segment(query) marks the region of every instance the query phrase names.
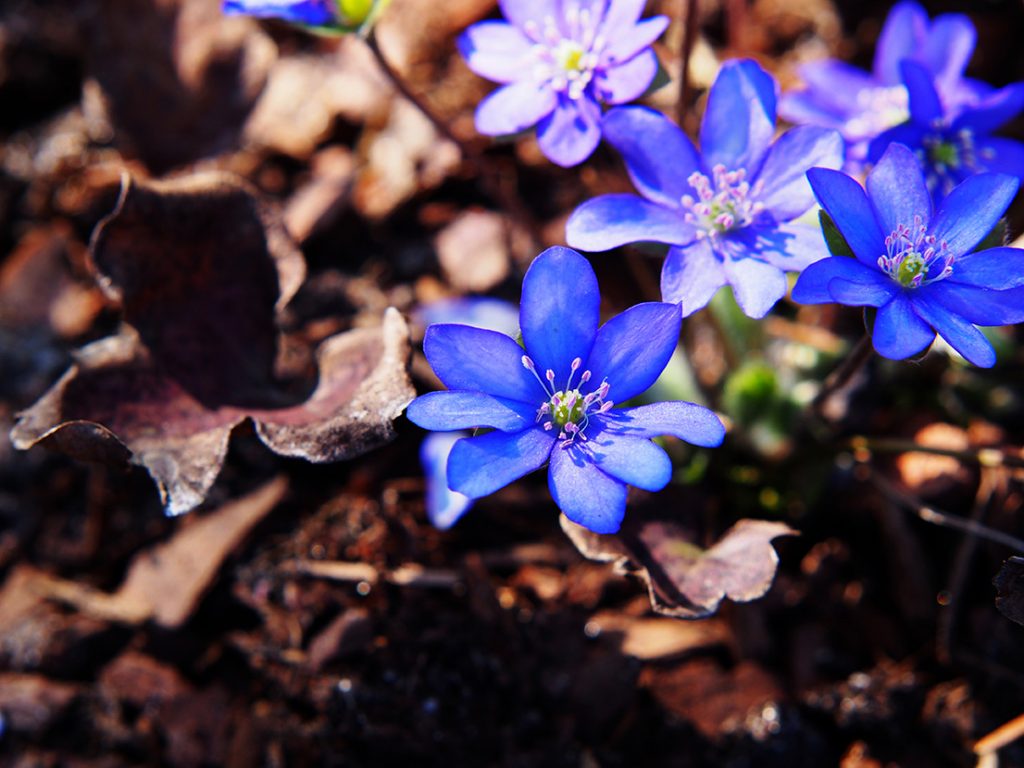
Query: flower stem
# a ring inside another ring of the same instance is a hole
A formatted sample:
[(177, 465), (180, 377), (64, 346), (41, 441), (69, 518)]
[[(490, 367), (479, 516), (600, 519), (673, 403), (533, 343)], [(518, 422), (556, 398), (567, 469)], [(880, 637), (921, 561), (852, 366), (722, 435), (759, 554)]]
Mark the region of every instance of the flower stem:
[(861, 339), (852, 349), (825, 381), (821, 389), (810, 404), (810, 413), (817, 414), (829, 397), (841, 390), (866, 363), (871, 358), (873, 350), (870, 335), (866, 334)]
[(684, 33), (681, 57), (681, 69), (679, 87), (679, 94), (676, 107), (676, 117), (678, 125), (682, 128), (690, 104), (689, 63), (696, 43), (697, 25), (698, 0), (681, 0), (682, 6), (681, 16), (684, 20)]

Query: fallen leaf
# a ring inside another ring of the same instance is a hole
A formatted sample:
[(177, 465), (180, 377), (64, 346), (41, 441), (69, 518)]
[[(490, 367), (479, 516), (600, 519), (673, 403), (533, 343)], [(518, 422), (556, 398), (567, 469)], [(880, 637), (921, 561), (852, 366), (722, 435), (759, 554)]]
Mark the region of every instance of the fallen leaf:
[(720, 619), (713, 619), (705, 622), (693, 623), (673, 621), (669, 618), (652, 618), (631, 616), (623, 612), (603, 611), (589, 618), (586, 627), (588, 635), (613, 635), (619, 638), (621, 652), (642, 660), (653, 660), (671, 658), (696, 651), (729, 644), (732, 635), (727, 625)]
[(784, 523), (746, 519), (740, 520), (706, 551), (692, 542), (693, 535), (676, 522), (649, 518), (638, 512), (629, 516), (618, 534), (596, 534), (561, 515), (562, 528), (584, 556), (592, 560), (614, 563), (617, 572), (638, 574), (647, 584), (652, 606), (657, 612), (678, 618), (695, 619), (711, 616), (725, 597), (737, 602), (748, 602), (762, 597), (770, 587), (777, 569), (778, 557), (770, 543), (775, 537), (799, 534)]
[(458, 291), (485, 293), (508, 277), (510, 265), (508, 240), (510, 235), (508, 223), (500, 214), (478, 210), (472, 210), (463, 213), (441, 231), (435, 239), (435, 246), (440, 264), (449, 283)]
[(0, 710), (3, 716), (2, 722), (14, 732), (22, 732), (37, 737), (43, 734), (70, 706), (78, 694), (78, 689), (72, 685), (54, 681), (42, 676), (5, 673), (0, 675)]
[(1001, 613), (1014, 622), (1024, 625), (1024, 557), (1013, 556), (1007, 559), (994, 579), (993, 583), (997, 590), (996, 606)]
[(360, 328), (328, 338), (318, 348), (319, 379), (310, 396), (308, 381), (279, 382), (273, 374), (278, 342), (275, 315), (296, 291), (305, 271), (301, 256), (247, 186), (223, 174), (203, 174), (163, 183), (125, 182), (117, 209), (100, 225), (93, 239), (92, 257), (102, 288), (124, 306), (126, 325), (122, 332), (79, 349), (73, 366), (16, 423), (10, 434), (14, 445), (23, 450), (42, 443), (88, 461), (129, 462), (144, 466), (157, 483), (168, 514), (183, 513), (201, 504), (221, 469), (233, 428), (251, 418), (260, 437), (275, 452), (316, 462), (336, 461), (359, 455), (393, 438), (392, 422), (415, 394), (405, 370), (409, 353), (408, 328), (397, 310), (387, 309), (380, 328)]

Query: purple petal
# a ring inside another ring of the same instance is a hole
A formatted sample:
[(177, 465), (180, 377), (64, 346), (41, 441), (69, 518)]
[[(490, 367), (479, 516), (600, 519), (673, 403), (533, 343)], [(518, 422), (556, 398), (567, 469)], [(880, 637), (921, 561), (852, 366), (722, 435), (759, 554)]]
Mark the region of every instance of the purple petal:
[(407, 407), (406, 415), (408, 419), (422, 428), (436, 432), (486, 427), (508, 432), (522, 430), (534, 425), (537, 405), (494, 397), (480, 392), (450, 391), (430, 392), (417, 398)]
[(613, 39), (623, 31), (636, 24), (640, 19), (646, 5), (646, 0), (611, 0), (608, 5), (601, 28), (601, 33), (609, 40)]
[(653, 50), (646, 50), (625, 63), (603, 70), (596, 79), (596, 87), (602, 101), (606, 104), (621, 104), (629, 102), (643, 95), (653, 80), (658, 70), (658, 60)]
[(953, 189), (940, 205), (929, 230), (941, 242), (946, 242), (951, 253), (956, 256), (967, 253), (977, 246), (994, 227), (1014, 198), (1020, 183), (1017, 178), (1000, 173), (983, 173), (970, 177)]
[(621, 410), (614, 409), (602, 417), (605, 429), (638, 438), (650, 438), (666, 435), (670, 435), (694, 445), (705, 447), (714, 447), (721, 444), (725, 435), (725, 429), (721, 421), (714, 412), (700, 405), (683, 401), (670, 401)]
[(510, 337), (488, 330), (453, 324), (431, 325), (426, 332), (423, 345), (425, 355), (435, 373), (448, 388), (454, 390), (477, 391), (522, 402), (539, 404), (544, 398), (543, 389), (522, 364), (523, 349)]
[(685, 244), (691, 242), (695, 235), (693, 227), (684, 221), (682, 213), (631, 194), (614, 194), (600, 196), (581, 204), (571, 215), (566, 225), (566, 240), (570, 246), (587, 251), (605, 251), (625, 244), (641, 242), (659, 242), (671, 244)]
[(948, 279), (931, 284), (919, 290), (928, 292), (929, 296), (952, 312), (975, 324), (985, 326), (999, 326), (1024, 322), (1024, 288), (1017, 288), (999, 291), (960, 284)]
[(925, 139), (933, 132), (929, 128), (909, 121), (882, 132), (870, 142), (867, 157), (872, 162), (877, 162), (886, 151), (894, 144), (901, 144), (909, 148), (918, 149), (923, 148)]
[(945, 14), (936, 18), (929, 31), (921, 55), (929, 70), (934, 73), (944, 88), (954, 88), (962, 75), (973, 53), (976, 41), (976, 32), (973, 24), (968, 17), (962, 14)]
[(585, 363), (593, 346), (599, 319), (600, 294), (596, 277), (589, 263), (583, 256), (568, 248), (557, 246), (546, 249), (532, 262), (523, 281), (520, 322), (525, 348), (541, 376), (549, 369), (554, 371), (560, 380), (569, 374), (571, 362), (578, 357)]
[(852, 282), (841, 278), (835, 278), (828, 283), (827, 290), (835, 302), (850, 306), (864, 306), (881, 307), (890, 301), (893, 297), (894, 289), (892, 282), (888, 284)]
[(652, 302), (635, 305), (611, 319), (599, 329), (590, 358), (585, 366), (592, 372), (592, 382), (596, 388), (605, 379), (610, 386), (609, 398), (616, 402), (624, 402), (649, 388), (663, 371), (678, 343), (681, 318), (678, 306), (674, 304)]
[(884, 357), (897, 360), (906, 358), (917, 354), (926, 348), (934, 341), (935, 331), (917, 315), (902, 290), (895, 295), (891, 301), (879, 309), (872, 332), (872, 340), (876, 351)]
[(492, 432), (480, 436), (460, 439), (453, 447), (448, 462), (448, 482), (451, 489), (474, 499), (488, 495), (540, 467), (547, 461), (555, 442), (553, 435), (538, 428), (531, 428), (518, 433)]
[(1008, 247), (997, 247), (962, 256), (955, 262), (952, 275), (947, 280), (993, 290), (1004, 290), (1024, 286), (1024, 250)]
[(869, 74), (845, 62), (833, 59), (811, 62), (801, 66), (799, 72), (801, 77), (813, 94), (813, 102), (829, 112), (840, 115), (853, 115), (858, 111), (858, 96), (862, 90), (877, 88), (877, 84)]
[(801, 215), (815, 203), (814, 195), (806, 178), (807, 169), (815, 166), (839, 170), (843, 162), (843, 140), (836, 131), (810, 126), (803, 126), (787, 131), (770, 148), (757, 178), (763, 186), (757, 198), (778, 222), (788, 221)]
[(995, 351), (982, 333), (974, 325), (948, 310), (943, 304), (936, 302), (927, 294), (919, 293), (914, 298), (914, 310), (940, 334), (959, 354), (978, 367), (991, 367), (996, 361)]
[(920, 216), (926, 227), (931, 218), (932, 210), (931, 196), (924, 181), (917, 158), (911, 150), (901, 144), (892, 144), (867, 177), (867, 189), (872, 206), (883, 231), (891, 233), (901, 224), (910, 227), (914, 226), (915, 216)]
[(499, 5), (503, 14), (506, 19), (521, 30), (532, 22), (543, 28), (544, 18), (552, 15), (552, 5), (551, 0), (499, 0)]
[(318, 26), (338, 23), (338, 18), (332, 2), (325, 0), (224, 0), (222, 10), (225, 15), (247, 15), (263, 18), (277, 18), (297, 23)]
[(565, 449), (559, 448), (552, 452), (549, 473), (549, 487), (553, 498), (563, 513), (572, 521), (596, 533), (604, 534), (617, 532), (625, 513), (627, 489), (625, 484), (607, 475), (594, 465), (579, 448), (573, 446)]
[(681, 303), (683, 317), (688, 316), (705, 307), (719, 288), (726, 284), (727, 280), (720, 257), (716, 256), (707, 240), (699, 240), (684, 248), (670, 248), (663, 265), (661, 276), (661, 289), (663, 301)]
[(885, 22), (876, 46), (873, 71), (876, 78), (887, 85), (895, 85), (900, 83), (900, 64), (902, 60), (916, 56), (929, 24), (928, 16), (922, 7), (915, 2), (901, 2), (891, 10)]
[(619, 22), (609, 14), (603, 26), (605, 35), (610, 41), (604, 53), (605, 60), (610, 63), (618, 63), (627, 61), (654, 43), (661, 35), (669, 24), (669, 19), (664, 16), (655, 16), (644, 20), (636, 24), (624, 25)]
[(472, 507), (473, 500), (448, 488), (447, 477), (447, 462), (454, 443), (467, 435), (463, 433), (435, 432), (428, 435), (421, 445), (420, 458), (426, 482), (426, 510), (431, 523), (440, 530), (448, 530), (467, 511)]
[(476, 128), (482, 135), (499, 136), (515, 134), (534, 125), (554, 110), (557, 104), (556, 95), (547, 84), (526, 81), (522, 81), (500, 88), (489, 95), (478, 105), (475, 115)]
[(700, 145), (706, 167), (711, 168), (720, 163), (730, 170), (745, 168), (753, 175), (757, 170), (774, 134), (775, 122), (776, 81), (755, 62), (750, 60), (735, 60), (724, 64), (710, 90), (700, 132)]
[(422, 306), (415, 315), (418, 322), (425, 326), (437, 323), (454, 323), (492, 330), (514, 337), (519, 333), (519, 312), (517, 306), (503, 300), (486, 297), (458, 297), (438, 300)]
[(953, 123), (952, 127), (954, 131), (966, 128), (983, 135), (995, 130), (1024, 110), (1024, 83), (1015, 83), (998, 90), (973, 106), (965, 107)]
[(1020, 178), (1024, 177), (1024, 143), (1011, 139), (995, 137), (985, 137), (983, 138), (976, 138), (975, 147), (980, 166), (986, 170), (1004, 173)]
[(885, 253), (884, 237), (864, 190), (854, 179), (838, 171), (811, 168), (806, 175), (819, 202), (831, 218), (857, 257), (867, 265), (874, 266), (879, 256)]
[(585, 161), (593, 152), (601, 140), (601, 110), (597, 103), (586, 96), (574, 100), (564, 97), (559, 97), (557, 105), (538, 125), (537, 136), (539, 145), (543, 153), (549, 160), (562, 167), (571, 167)]
[(811, 264), (828, 257), (829, 254), (821, 228), (794, 223), (789, 223), (770, 228), (751, 226), (729, 234), (729, 241), (740, 245), (745, 252), (784, 271), (801, 271)]
[(888, 288), (891, 296), (899, 291), (897, 284), (885, 275), (855, 259), (844, 257), (829, 257), (809, 266), (799, 276), (792, 292), (793, 301), (803, 304), (833, 303), (835, 300), (828, 288), (833, 281), (841, 280), (881, 289)]
[(485, 78), (501, 83), (510, 83), (522, 79), (525, 71), (531, 66), (532, 44), (519, 29), (502, 21), (485, 21), (473, 25), (466, 29), (457, 41), (458, 49), (472, 71)]
[(662, 114), (646, 107), (631, 106), (611, 109), (602, 120), (602, 136), (621, 154), (634, 185), (643, 196), (671, 208), (679, 208), (682, 195), (694, 193), (687, 180), (692, 173), (701, 170), (700, 157), (688, 137)]
[(912, 60), (906, 60), (901, 63), (902, 78), (908, 90), (910, 110), (913, 121), (919, 125), (925, 125), (930, 126), (943, 117), (943, 109), (940, 97), (935, 87), (934, 76), (924, 65)]
[(659, 491), (671, 480), (672, 464), (666, 452), (649, 440), (626, 435), (614, 430), (594, 429), (601, 417), (597, 417), (587, 433), (588, 440), (579, 447), (596, 466), (613, 478), (627, 484), (649, 491)]
[(755, 257), (737, 259), (728, 258), (723, 261), (723, 267), (727, 280), (732, 286), (737, 303), (747, 316), (756, 319), (762, 318), (787, 292), (787, 281), (784, 271)]

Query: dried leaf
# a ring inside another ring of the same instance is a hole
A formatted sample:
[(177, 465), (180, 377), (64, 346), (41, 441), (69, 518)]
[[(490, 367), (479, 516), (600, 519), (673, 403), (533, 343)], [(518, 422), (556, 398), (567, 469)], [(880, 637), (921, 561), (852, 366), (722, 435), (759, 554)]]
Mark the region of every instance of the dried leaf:
[(477, 210), (464, 212), (436, 236), (435, 243), (438, 259), (448, 281), (456, 290), (467, 292), (487, 292), (505, 279), (509, 272), (509, 237), (508, 224), (502, 216), (496, 213)]
[(2, 722), (9, 725), (12, 731), (25, 733), (37, 737), (43, 734), (70, 706), (78, 694), (78, 689), (73, 685), (57, 682), (41, 676), (5, 673), (0, 675), (0, 712), (4, 713)]
[(1007, 558), (993, 582), (997, 589), (996, 607), (1005, 616), (1016, 623), (1024, 625), (1024, 557), (1015, 556)]
[(562, 528), (585, 557), (602, 562), (613, 562), (618, 572), (638, 574), (647, 584), (652, 605), (657, 612), (678, 618), (695, 619), (712, 615), (725, 597), (737, 602), (748, 602), (762, 597), (770, 587), (777, 569), (778, 557), (770, 543), (775, 537), (799, 533), (780, 522), (742, 519), (709, 549), (703, 550), (692, 542), (693, 536), (675, 521), (647, 519), (639, 512), (627, 517), (627, 523), (618, 534), (606, 535), (596, 534), (561, 516)]

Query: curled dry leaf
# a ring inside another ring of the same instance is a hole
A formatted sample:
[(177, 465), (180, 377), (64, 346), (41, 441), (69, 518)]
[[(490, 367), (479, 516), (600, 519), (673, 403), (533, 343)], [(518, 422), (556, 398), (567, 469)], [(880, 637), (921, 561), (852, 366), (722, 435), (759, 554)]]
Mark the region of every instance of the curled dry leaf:
[(692, 535), (676, 522), (644, 518), (641, 512), (631, 514), (619, 534), (598, 535), (562, 516), (561, 527), (583, 555), (592, 560), (614, 563), (616, 570), (622, 573), (637, 573), (647, 584), (652, 606), (659, 613), (679, 618), (692, 619), (704, 618), (714, 613), (725, 597), (737, 602), (748, 602), (762, 597), (770, 588), (777, 569), (778, 557), (770, 542), (777, 537), (799, 533), (780, 522), (745, 519), (739, 521), (706, 551), (692, 542)]
[(1002, 614), (1016, 623), (1024, 625), (1024, 557), (1013, 556), (1006, 560), (993, 582), (997, 589), (996, 607)]
[(33, 406), (21, 415), (11, 434), (15, 446), (24, 450), (41, 442), (85, 460), (129, 460), (146, 468), (156, 481), (169, 514), (186, 512), (202, 502), (220, 471), (233, 427), (251, 418), (261, 439), (275, 452), (319, 462), (351, 458), (392, 438), (392, 423), (415, 393), (405, 371), (409, 350), (407, 325), (395, 309), (386, 311), (381, 327), (352, 330), (327, 339), (318, 350), (319, 380), (309, 397), (295, 396), (297, 385), (278, 382), (273, 375), (278, 342), (274, 315), (299, 287), (305, 271), (301, 256), (246, 185), (223, 174), (204, 174), (164, 183), (125, 182), (117, 209), (97, 228), (90, 253), (103, 289), (123, 304), (126, 326), (122, 332), (78, 350), (74, 366)]

